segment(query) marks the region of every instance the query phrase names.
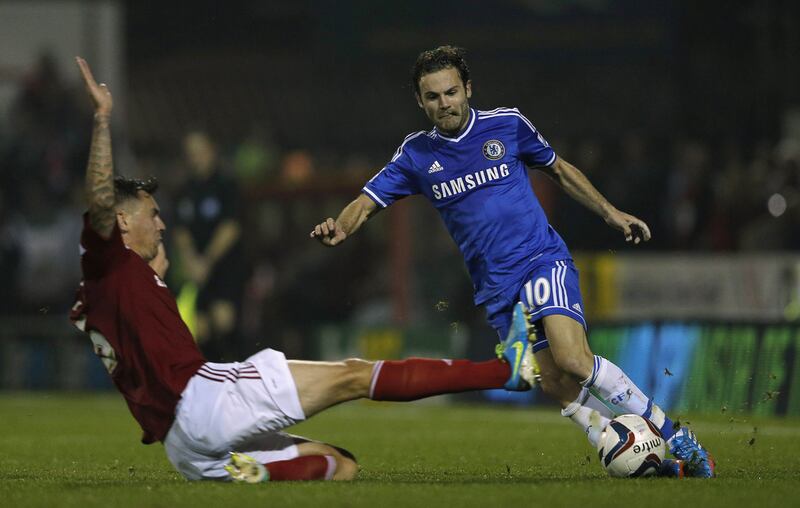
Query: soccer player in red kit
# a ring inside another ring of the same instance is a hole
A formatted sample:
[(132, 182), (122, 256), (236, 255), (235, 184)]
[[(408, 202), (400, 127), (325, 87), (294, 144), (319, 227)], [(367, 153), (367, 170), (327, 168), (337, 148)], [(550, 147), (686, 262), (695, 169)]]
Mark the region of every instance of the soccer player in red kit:
[(94, 347), (143, 431), (143, 443), (163, 442), (169, 461), (188, 480), (231, 480), (253, 482), (269, 480), (353, 479), (358, 467), (352, 454), (340, 448), (285, 433), (281, 430), (336, 404), (359, 398), (404, 401), (445, 393), (505, 387), (510, 390), (528, 390), (535, 379), (535, 368), (521, 308), (498, 359), (486, 361), (415, 359), (372, 362), (356, 359), (334, 362), (287, 361), (282, 353), (268, 348), (239, 363), (207, 363), (178, 312), (176, 301), (162, 279), (168, 264), (161, 240), (165, 229), (155, 197), (156, 180), (140, 181), (114, 177), (109, 124), (113, 103), (108, 87), (97, 84), (85, 60), (76, 59), (94, 108), (94, 125), (86, 179), (87, 210), (81, 239), (83, 280), (70, 318), (91, 337)]

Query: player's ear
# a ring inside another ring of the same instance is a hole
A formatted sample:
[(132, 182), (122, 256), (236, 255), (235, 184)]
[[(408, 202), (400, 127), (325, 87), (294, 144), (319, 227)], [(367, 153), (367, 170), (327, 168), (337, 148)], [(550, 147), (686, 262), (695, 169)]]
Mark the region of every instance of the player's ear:
[(415, 92), (415, 96), (417, 103), (420, 108), (424, 109), (424, 106), (422, 102), (420, 94), (417, 92)]
[(121, 233), (125, 233), (129, 231), (128, 220), (127, 214), (122, 210), (116, 210), (116, 221)]
[(465, 85), (465, 90), (466, 96), (468, 99), (471, 98), (472, 94), (471, 80), (468, 80)]

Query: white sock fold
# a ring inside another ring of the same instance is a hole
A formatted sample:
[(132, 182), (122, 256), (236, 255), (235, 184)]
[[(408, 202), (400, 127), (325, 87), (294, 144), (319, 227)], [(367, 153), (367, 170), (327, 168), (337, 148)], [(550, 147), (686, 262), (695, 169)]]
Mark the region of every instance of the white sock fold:
[(597, 411), (602, 416), (610, 420), (614, 418), (617, 414), (604, 401), (599, 399), (592, 394), (590, 390), (584, 387), (581, 392), (581, 397), (583, 397), (582, 405), (583, 405)]
[(596, 448), (602, 431), (614, 416), (610, 409), (592, 396), (588, 389), (583, 388), (579, 394), (578, 398), (561, 411), (562, 416), (568, 417), (583, 430), (592, 446)]

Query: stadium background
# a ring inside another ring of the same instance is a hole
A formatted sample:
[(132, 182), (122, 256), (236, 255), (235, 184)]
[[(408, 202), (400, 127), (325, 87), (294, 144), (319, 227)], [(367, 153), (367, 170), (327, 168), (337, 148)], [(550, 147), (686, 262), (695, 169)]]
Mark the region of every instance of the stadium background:
[[(0, 390), (109, 390), (111, 384), (84, 337), (72, 331), (65, 318), (79, 277), (78, 252), (82, 183), (89, 142), (90, 112), (71, 57), (84, 55), (115, 96), (114, 137), (117, 172), (138, 176), (157, 175), (163, 184), (158, 196), (169, 228), (175, 212), (171, 198), (188, 175), (180, 147), (186, 131), (202, 125), (218, 143), (228, 172), (240, 183), (248, 274), (242, 317), (242, 354), (270, 346), (302, 358), (385, 357), (416, 355), (487, 357), (496, 339), (471, 301), (471, 286), (459, 255), (431, 207), (416, 197), (397, 204), (337, 250), (324, 249), (306, 238), (313, 223), (337, 212), (388, 159), (406, 133), (429, 127), (413, 100), (407, 74), (418, 51), (446, 42), (466, 47), (473, 74), (475, 107), (517, 106), (534, 122), (561, 156), (577, 164), (614, 204), (647, 220), (655, 236), (649, 244), (633, 248), (535, 172), (534, 185), (552, 221), (577, 256), (595, 349), (621, 364), (642, 387), (668, 408), (698, 412), (800, 414), (800, 65), (800, 6), (791, 2), (644, 2), (607, 0), (463, 2), (276, 2), (199, 0), (194, 2), (3, 1), (0, 11)], [(173, 255), (169, 286), (179, 294), (183, 283), (180, 262)], [(509, 400), (520, 403), (543, 403), (535, 393)], [(503, 393), (482, 396), (507, 401)]]

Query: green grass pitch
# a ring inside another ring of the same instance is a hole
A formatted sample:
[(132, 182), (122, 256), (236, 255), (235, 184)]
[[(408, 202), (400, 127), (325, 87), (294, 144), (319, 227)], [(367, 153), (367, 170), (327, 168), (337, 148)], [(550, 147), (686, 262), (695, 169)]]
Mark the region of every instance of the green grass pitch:
[(143, 507), (258, 506), (283, 507), (392, 506), (492, 507), (613, 506), (777, 506), (796, 505), (800, 491), (800, 422), (795, 419), (752, 419), (742, 416), (680, 417), (689, 421), (719, 461), (717, 480), (611, 479), (601, 469), (595, 454), (578, 430), (554, 409), (524, 409), (476, 405), (351, 403), (335, 408), (293, 428), (292, 432), (343, 446), (357, 455), (362, 468), (359, 479), (350, 483), (317, 482), (246, 485), (186, 482), (173, 471), (160, 445), (144, 446), (137, 443), (140, 431), (118, 395), (0, 394), (0, 507), (46, 506), (69, 507), (107, 506)]

